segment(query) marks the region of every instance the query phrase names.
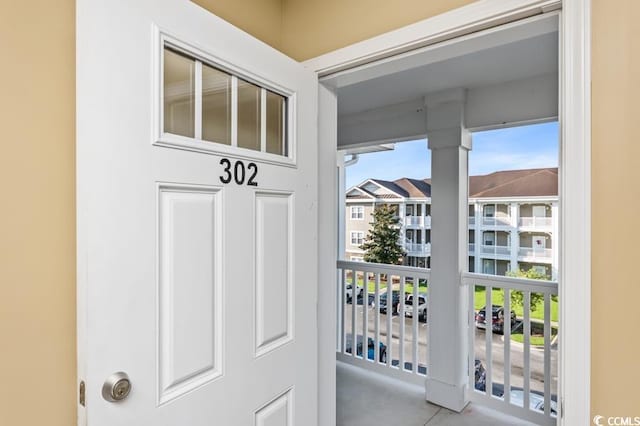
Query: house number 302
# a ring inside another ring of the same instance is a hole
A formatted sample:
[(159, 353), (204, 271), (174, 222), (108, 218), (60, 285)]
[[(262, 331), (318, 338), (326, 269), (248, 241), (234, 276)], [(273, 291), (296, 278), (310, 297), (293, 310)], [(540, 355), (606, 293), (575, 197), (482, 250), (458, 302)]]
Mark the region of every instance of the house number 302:
[(219, 164), (224, 166), (223, 175), (219, 177), (220, 181), (225, 184), (227, 184), (234, 180), (236, 184), (241, 185), (245, 184), (245, 180), (248, 174), (248, 179), (246, 180), (246, 184), (250, 186), (257, 186), (258, 184), (255, 180), (258, 172), (258, 168), (256, 164), (252, 162), (247, 165), (246, 168), (244, 162), (240, 160), (236, 161), (233, 165), (228, 158), (221, 159)]

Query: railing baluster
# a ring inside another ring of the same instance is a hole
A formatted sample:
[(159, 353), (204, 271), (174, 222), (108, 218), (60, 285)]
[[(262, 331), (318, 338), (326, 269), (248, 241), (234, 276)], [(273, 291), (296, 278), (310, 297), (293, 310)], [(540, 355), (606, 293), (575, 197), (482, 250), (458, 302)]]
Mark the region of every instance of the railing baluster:
[(405, 289), (405, 277), (403, 274), (400, 278), (400, 306), (398, 310), (399, 330), (399, 364), (400, 370), (404, 370), (404, 363), (405, 359), (404, 354), (405, 324), (405, 299), (404, 295)]
[(389, 368), (392, 364), (392, 326), (393, 306), (392, 287), (392, 283), (393, 279), (391, 274), (387, 273), (386, 275), (387, 281), (387, 290), (386, 313), (386, 317), (387, 347), (387, 361), (386, 363)]
[(551, 336), (550, 313), (550, 309), (551, 301), (550, 294), (546, 293), (544, 295), (544, 412), (545, 416), (550, 416), (551, 375), (550, 371), (551, 365), (550, 340)]
[(368, 296), (368, 272), (363, 271), (363, 278), (362, 301), (362, 305), (363, 313), (362, 317), (363, 323), (362, 333), (363, 351), (363, 359), (368, 361)]
[(346, 279), (347, 273), (346, 269), (342, 269), (341, 274), (342, 281), (340, 291), (341, 296), (340, 299), (342, 308), (340, 313), (341, 319), (341, 352), (346, 354), (346, 324), (345, 320), (346, 304)]
[[(504, 353), (503, 357), (504, 361), (504, 400), (506, 403), (510, 403), (510, 395), (511, 387), (510, 383), (511, 367), (510, 355), (511, 353), (510, 345), (511, 335), (511, 310), (510, 289), (505, 287), (504, 292), (504, 320), (505, 322), (503, 326), (504, 346)], [(508, 320), (508, 326), (506, 325)]]
[(356, 317), (357, 309), (357, 273), (355, 269), (352, 269), (351, 295), (351, 302), (352, 316), (351, 320), (352, 336), (352, 343), (351, 347), (352, 353), (352, 357), (355, 358), (357, 357), (357, 327), (356, 329), (357, 321), (357, 315)]
[(531, 332), (530, 313), (530, 301), (531, 291), (525, 291), (524, 294), (523, 308), (524, 318), (523, 337), (524, 345), (524, 358), (523, 365), (524, 363), (523, 376), (523, 407), (525, 410), (529, 410), (530, 402), (530, 337)]
[(379, 355), (380, 345), (380, 306), (379, 308), (380, 300), (379, 296), (380, 286), (380, 274), (375, 272), (375, 283), (374, 306), (374, 345), (374, 363), (378, 363), (380, 359), (380, 353)]
[(418, 370), (418, 329), (419, 315), (418, 311), (419, 303), (419, 278), (413, 276), (413, 313), (412, 317), (413, 321), (412, 326), (413, 324), (413, 340), (412, 369), (415, 374)]
[(492, 308), (492, 286), (485, 286), (485, 353), (486, 365), (485, 369), (486, 371), (486, 394), (491, 397), (492, 391), (493, 386), (492, 381), (492, 323), (493, 319)]

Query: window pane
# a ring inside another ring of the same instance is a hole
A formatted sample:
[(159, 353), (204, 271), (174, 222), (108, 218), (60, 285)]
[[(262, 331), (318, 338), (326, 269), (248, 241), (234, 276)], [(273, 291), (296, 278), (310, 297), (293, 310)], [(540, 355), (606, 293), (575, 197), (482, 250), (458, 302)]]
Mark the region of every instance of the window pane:
[(261, 146), (260, 139), (260, 99), (261, 89), (254, 85), (238, 78), (238, 121), (237, 126), (238, 146), (244, 148), (260, 151)]
[(203, 140), (229, 145), (231, 144), (231, 76), (228, 74), (211, 67), (203, 64), (202, 69), (202, 136)]
[(171, 50), (164, 48), (164, 131), (170, 133), (190, 137), (194, 137), (195, 89), (195, 61)]
[(281, 155), (287, 155), (285, 144), (285, 123), (286, 101), (283, 96), (267, 91), (266, 110), (266, 152)]

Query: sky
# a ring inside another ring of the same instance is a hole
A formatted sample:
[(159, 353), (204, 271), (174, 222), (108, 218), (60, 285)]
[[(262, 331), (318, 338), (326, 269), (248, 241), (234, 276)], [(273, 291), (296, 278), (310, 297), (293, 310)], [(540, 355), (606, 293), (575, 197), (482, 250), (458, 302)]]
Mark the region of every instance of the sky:
[[(547, 123), (472, 133), (473, 148), (469, 156), (469, 175), (487, 174), (495, 171), (547, 167), (557, 167), (559, 147), (559, 127), (557, 122)], [(386, 180), (393, 180), (404, 177), (421, 179), (431, 177), (431, 156), (425, 139), (407, 142), (397, 143), (394, 150), (359, 155), (359, 162), (346, 168), (346, 187), (349, 188), (360, 183), (369, 178), (376, 178)]]

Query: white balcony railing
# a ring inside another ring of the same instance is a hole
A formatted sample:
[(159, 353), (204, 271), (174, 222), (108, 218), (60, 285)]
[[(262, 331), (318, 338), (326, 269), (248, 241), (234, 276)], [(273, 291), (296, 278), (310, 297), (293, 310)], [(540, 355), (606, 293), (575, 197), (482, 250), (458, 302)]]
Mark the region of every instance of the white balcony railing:
[(521, 257), (534, 260), (551, 260), (553, 255), (552, 249), (542, 248), (520, 247), (518, 251), (518, 256)]
[(423, 243), (418, 243), (406, 242), (404, 246), (405, 251), (409, 254), (414, 256), (418, 255), (422, 255), (426, 256), (430, 255), (431, 244), (429, 243), (421, 244)]
[(471, 226), (475, 226), (475, 217), (473, 216), (469, 216), (468, 220), (468, 224)]
[(475, 252), (475, 244), (473, 243), (469, 243), (468, 246), (468, 253), (470, 254)]
[(483, 254), (494, 255), (498, 255), (509, 256), (511, 252), (511, 247), (507, 246), (487, 245), (482, 245), (481, 252)]
[[(484, 332), (476, 327), (483, 324), (478, 322), (473, 309), (470, 310), (470, 323), (477, 326), (470, 328), (469, 341), (470, 348), (475, 348), (475, 357), (470, 357), (469, 371), (476, 371), (475, 359), (479, 359), (484, 366), (485, 372), (485, 383), (480, 383), (471, 375), (469, 384), (471, 400), (537, 424), (555, 425), (559, 406), (557, 399), (557, 345), (553, 342), (552, 325), (557, 336), (557, 324), (552, 323), (552, 299), (558, 295), (558, 282), (523, 279), (471, 273), (463, 273), (463, 284), (468, 285), (470, 300), (474, 301), (478, 294), (482, 299), (482, 306), (486, 307), (499, 305), (502, 310), (502, 325), (493, 318), (484, 324)], [(511, 304), (511, 294), (518, 291), (522, 296), (522, 314), (517, 316), (515, 321), (510, 321), (510, 312), (519, 307)], [(532, 348), (532, 328), (539, 330), (535, 334), (542, 335), (542, 344)], [(512, 327), (514, 332), (522, 333), (522, 343), (512, 343)], [(495, 331), (503, 333), (500, 339), (494, 339), (493, 335)], [(532, 321), (532, 313), (537, 313), (541, 320)], [(540, 300), (539, 304), (532, 309), (532, 301)], [(499, 299), (493, 300), (494, 295), (499, 295)], [(489, 318), (487, 309), (485, 317)]]
[[(426, 286), (430, 273), (428, 269), (391, 265), (358, 262), (338, 261), (338, 319), (339, 333), (337, 345), (337, 359), (363, 368), (424, 386), (427, 367), (426, 342), (426, 328), (420, 326), (420, 315), (413, 315), (410, 319), (402, 315), (393, 316), (394, 312), (405, 313), (405, 296), (412, 295), (413, 300), (419, 300), (419, 294), (426, 290), (420, 290), (419, 285)], [(392, 303), (380, 305), (382, 295)]]
[(518, 223), (519, 227), (530, 228), (552, 228), (552, 217), (520, 217)]
[(510, 217), (506, 216), (503, 216), (499, 217), (484, 217), (482, 218), (482, 222), (483, 226), (500, 226), (504, 227), (509, 226), (511, 225), (511, 221)]
[(404, 220), (406, 226), (431, 227), (431, 217), (429, 216), (406, 216)]

